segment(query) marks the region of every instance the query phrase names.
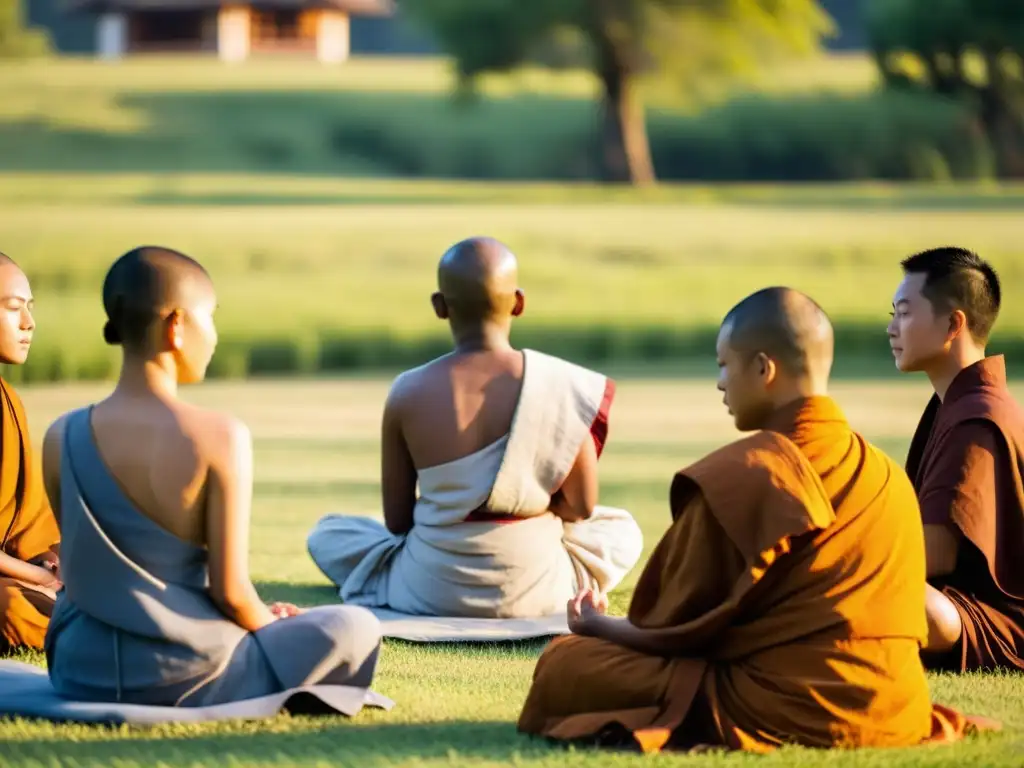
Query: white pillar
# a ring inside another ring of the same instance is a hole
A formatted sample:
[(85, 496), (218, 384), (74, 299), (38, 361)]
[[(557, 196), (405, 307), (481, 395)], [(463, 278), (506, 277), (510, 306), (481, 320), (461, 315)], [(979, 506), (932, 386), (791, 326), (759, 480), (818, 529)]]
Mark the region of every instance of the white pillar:
[(220, 59), (229, 62), (243, 61), (248, 58), (250, 52), (251, 34), (251, 20), (250, 9), (245, 6), (228, 6), (220, 9), (218, 17), (218, 27), (217, 48)]
[(329, 10), (322, 10), (318, 17), (317, 28), (317, 59), (323, 63), (341, 63), (348, 59), (350, 51), (350, 22), (348, 14), (339, 11)]
[(100, 58), (108, 60), (120, 59), (126, 54), (128, 46), (128, 27), (126, 15), (119, 13), (105, 13), (99, 18), (96, 30), (97, 39), (96, 43), (97, 53)]

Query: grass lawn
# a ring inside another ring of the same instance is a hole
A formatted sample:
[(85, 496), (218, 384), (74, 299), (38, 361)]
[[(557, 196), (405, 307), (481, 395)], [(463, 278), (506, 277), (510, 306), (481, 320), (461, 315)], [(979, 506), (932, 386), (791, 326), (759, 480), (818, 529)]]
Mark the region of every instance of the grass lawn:
[[(513, 185), (229, 175), (161, 174), (88, 175), (8, 174), (0, 176), (0, 249), (23, 264), (37, 295), (39, 332), (30, 365), (47, 365), (59, 356), (69, 370), (98, 360), (109, 366), (115, 355), (102, 343), (100, 290), (104, 273), (117, 256), (138, 244), (161, 243), (197, 256), (209, 269), (219, 289), (218, 324), (226, 344), (269, 340), (305, 349), (334, 334), (349, 334), (355, 341), (377, 331), (402, 339), (444, 339), (445, 330), (428, 307), (438, 258), (451, 243), (477, 233), (503, 238), (521, 257), (521, 283), (528, 297), (527, 312), (515, 327), (523, 334), (544, 334), (562, 355), (578, 351), (560, 335), (608, 327), (613, 332), (681, 333), (713, 329), (728, 308), (747, 293), (770, 284), (789, 284), (815, 296), (839, 324), (854, 328), (879, 359), (888, 355), (884, 334), (893, 291), (900, 279), (899, 259), (917, 250), (950, 242), (975, 248), (996, 265), (1008, 287), (1024, 276), (1019, 233), (1024, 187), (774, 186), (670, 186), (643, 192), (601, 189), (590, 185)], [(995, 343), (1024, 335), (1024, 306), (1007, 300), (996, 330)]]
[[(259, 59), (231, 67), (209, 57), (142, 57), (116, 63), (74, 58), (5, 63), (0, 74), (0, 170), (109, 172), (156, 171), (291, 173), (318, 176), (396, 176), (480, 178), (593, 178), (599, 84), (590, 72), (579, 70), (556, 71), (533, 67), (482, 77), (475, 102), (453, 98), (455, 73), (448, 59), (357, 58), (338, 68), (307, 61)], [(657, 136), (699, 108), (742, 92), (793, 97), (822, 93), (858, 97), (876, 85), (878, 77), (868, 56), (825, 56), (760, 70), (756, 81), (740, 87), (716, 88), (714, 95), (695, 101), (677, 83), (659, 79), (640, 84)]]
[[(193, 766), (209, 764), (247, 766), (496, 766), (649, 765), (651, 759), (553, 748), (517, 735), (514, 726), (541, 644), (470, 647), (419, 646), (388, 641), (375, 687), (398, 702), (391, 714), (367, 711), (353, 721), (280, 717), (270, 722), (130, 730), (56, 726), (21, 722), (0, 724), (0, 766)], [(261, 382), (208, 384), (190, 391), (189, 397), (208, 406), (230, 410), (250, 423), (256, 443), (256, 478), (252, 555), (252, 575), (263, 597), (312, 604), (333, 602), (334, 593), (304, 552), (304, 539), (311, 525), (326, 511), (378, 515), (378, 422), (387, 382), (375, 380), (322, 380), (291, 383)], [(602, 501), (632, 509), (645, 533), (645, 557), (668, 524), (667, 494), (670, 475), (687, 463), (736, 436), (711, 381), (668, 382), (623, 378), (612, 421), (611, 438), (603, 463)], [(789, 749), (765, 758), (740, 755), (660, 756), (654, 763), (705, 766), (909, 766), (1019, 765), (1024, 743), (1024, 678), (1009, 676), (932, 677), (936, 700), (1004, 721), (1004, 730), (954, 746), (908, 750), (822, 753)], [(900, 461), (929, 389), (924, 381), (839, 383), (834, 392), (855, 426)], [(59, 413), (102, 397), (104, 386), (69, 385), (24, 389), (24, 399), (37, 437)], [(623, 612), (640, 569), (636, 569), (614, 596), (614, 611)]]

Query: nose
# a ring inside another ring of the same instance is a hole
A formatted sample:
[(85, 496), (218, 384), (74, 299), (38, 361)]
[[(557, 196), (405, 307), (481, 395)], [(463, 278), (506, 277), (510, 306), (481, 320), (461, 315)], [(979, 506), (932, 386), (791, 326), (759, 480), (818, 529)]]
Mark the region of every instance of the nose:
[(21, 324), (20, 326), (22, 330), (28, 331), (32, 331), (36, 328), (35, 323), (32, 313), (28, 308), (24, 308), (22, 312)]
[(896, 326), (895, 317), (893, 317), (887, 326), (887, 334), (890, 338), (894, 338), (896, 335)]

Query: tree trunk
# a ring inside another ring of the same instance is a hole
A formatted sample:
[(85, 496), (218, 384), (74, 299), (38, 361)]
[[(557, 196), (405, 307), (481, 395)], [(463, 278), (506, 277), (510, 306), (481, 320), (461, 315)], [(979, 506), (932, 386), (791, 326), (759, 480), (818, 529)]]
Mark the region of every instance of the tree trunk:
[(643, 106), (636, 92), (635, 79), (625, 67), (610, 63), (599, 72), (603, 87), (601, 143), (604, 176), (607, 181), (615, 183), (628, 183), (638, 187), (654, 184), (656, 180), (649, 144)]
[(1019, 93), (1015, 93), (1016, 84), (1004, 72), (997, 55), (989, 53), (986, 57), (988, 82), (980, 91), (981, 120), (995, 153), (1000, 177), (1006, 179), (1018, 179), (1024, 177), (1024, 110)]

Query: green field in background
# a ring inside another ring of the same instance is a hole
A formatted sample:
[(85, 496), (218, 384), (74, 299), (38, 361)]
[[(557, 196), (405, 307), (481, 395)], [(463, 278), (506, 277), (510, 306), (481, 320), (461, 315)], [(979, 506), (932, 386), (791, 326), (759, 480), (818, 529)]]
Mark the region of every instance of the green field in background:
[(591, 185), (517, 185), (196, 175), (122, 175), (0, 175), (0, 248), (24, 265), (38, 297), (38, 336), (26, 374), (32, 379), (107, 376), (113, 372), (117, 354), (103, 344), (100, 290), (105, 271), (118, 255), (140, 244), (160, 244), (183, 250), (207, 265), (219, 290), (221, 344), (212, 373), (218, 375), (309, 373), (397, 368), (418, 363), (446, 348), (446, 327), (433, 317), (428, 300), (440, 254), (458, 239), (479, 234), (500, 237), (518, 253), (528, 312), (514, 325), (517, 341), (592, 364), (671, 364), (710, 359), (717, 322), (738, 299), (763, 286), (785, 284), (808, 292), (824, 306), (837, 324), (840, 359), (862, 359), (889, 366), (885, 331), (893, 291), (900, 279), (899, 260), (918, 249), (950, 243), (975, 248), (998, 267), (1009, 290), (993, 343), (1000, 350), (1024, 349), (1024, 309), (1012, 299), (1012, 288), (1024, 273), (1020, 239), (1024, 192), (1021, 187), (759, 186), (667, 186), (646, 192), (602, 189)]

